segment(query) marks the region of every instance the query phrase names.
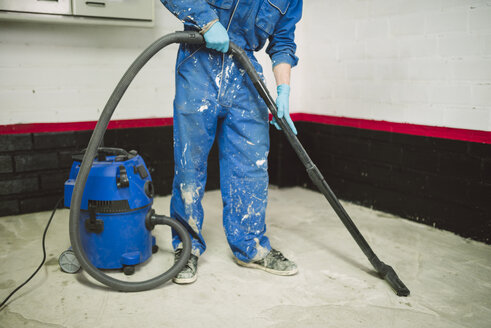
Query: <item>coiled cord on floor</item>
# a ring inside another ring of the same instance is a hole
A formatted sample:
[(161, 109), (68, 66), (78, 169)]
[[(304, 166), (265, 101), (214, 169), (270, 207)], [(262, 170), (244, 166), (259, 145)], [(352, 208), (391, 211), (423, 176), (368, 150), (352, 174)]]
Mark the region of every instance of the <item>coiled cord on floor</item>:
[(45, 228), (43, 233), (42, 242), (43, 258), (41, 263), (28, 279), (11, 292), (2, 302), (0, 305), (0, 311), (4, 310), (4, 306), (11, 297), (20, 289), (24, 286), (37, 274), (44, 264), (46, 259), (46, 252), (45, 241), (48, 229), (55, 214), (61, 202), (63, 201), (64, 197), (61, 197), (57, 202), (53, 210), (49, 220)]

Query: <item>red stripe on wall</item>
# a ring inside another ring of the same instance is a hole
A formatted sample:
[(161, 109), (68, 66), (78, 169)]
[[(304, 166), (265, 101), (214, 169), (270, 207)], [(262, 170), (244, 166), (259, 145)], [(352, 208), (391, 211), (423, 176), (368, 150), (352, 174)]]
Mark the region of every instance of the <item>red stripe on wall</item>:
[[(60, 132), (73, 131), (93, 130), (96, 125), (97, 121), (87, 121), (83, 122), (73, 122), (51, 123), (38, 123), (22, 124), (0, 125), (0, 134), (12, 134), (35, 133)], [(173, 124), (173, 118), (149, 118), (145, 119), (114, 120), (109, 122), (108, 129), (138, 128), (145, 127), (150, 127), (167, 126)]]
[(331, 116), (303, 113), (295, 113), (291, 115), (294, 121), (302, 121), (333, 125), (352, 127), (373, 130), (413, 135), (441, 138), (484, 143), (491, 144), (491, 132), (485, 131), (463, 129), (443, 127), (432, 126), (382, 121)]
[[(303, 113), (293, 113), (291, 116), (293, 121), (299, 121), (350, 127), (373, 130), (414, 135), (449, 139), (475, 142), (491, 144), (491, 132), (485, 131), (452, 128), (392, 122), (322, 115)], [(44, 133), (49, 132), (61, 132), (70, 131), (93, 130), (96, 124), (95, 120), (85, 122), (42, 123), (0, 125), (0, 134)], [(148, 118), (146, 119), (114, 120), (109, 123), (108, 129), (112, 129), (150, 127), (168, 126), (173, 124), (173, 118)]]

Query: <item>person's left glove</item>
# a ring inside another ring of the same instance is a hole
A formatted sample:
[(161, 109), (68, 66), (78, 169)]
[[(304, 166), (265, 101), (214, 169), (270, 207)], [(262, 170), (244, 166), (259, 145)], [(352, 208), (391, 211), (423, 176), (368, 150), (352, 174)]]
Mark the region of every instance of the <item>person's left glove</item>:
[(229, 50), (229, 37), (227, 31), (221, 23), (217, 21), (211, 26), (207, 32), (203, 34), (203, 36), (206, 42), (206, 47), (225, 53)]
[[(286, 84), (281, 84), (277, 86), (277, 92), (278, 96), (276, 100), (276, 105), (278, 109), (278, 118), (286, 117), (285, 119), (296, 136), (297, 131), (291, 118), (289, 112), (289, 102), (290, 86)], [(279, 126), (274, 118), (271, 122), (278, 130), (281, 130), (280, 126)]]

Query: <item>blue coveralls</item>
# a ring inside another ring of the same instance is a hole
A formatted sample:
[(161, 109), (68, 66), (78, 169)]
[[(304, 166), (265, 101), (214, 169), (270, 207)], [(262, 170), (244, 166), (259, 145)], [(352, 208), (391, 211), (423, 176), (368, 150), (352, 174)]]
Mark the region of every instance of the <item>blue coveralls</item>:
[[(272, 249), (266, 235), (265, 214), (267, 203), (268, 180), (267, 161), (269, 142), (268, 110), (244, 70), (237, 66), (232, 56), (211, 50), (205, 47), (182, 44), (178, 53), (176, 67), (176, 93), (174, 103), (174, 151), (175, 173), (171, 203), (171, 215), (186, 224), (192, 238), (192, 253), (198, 256), (205, 251), (206, 245), (202, 235), (203, 211), (201, 201), (205, 190), (208, 154), (215, 138), (218, 137), (220, 175), (220, 182), (223, 204), (223, 224), (228, 242), (235, 256), (242, 261), (249, 262), (263, 258)], [(297, 64), (298, 59), (295, 55), (296, 48), (294, 37), (295, 24), (300, 20), (303, 0), (162, 0), (163, 4), (185, 24), (185, 29), (200, 30), (208, 23), (217, 18), (227, 30), (231, 41), (245, 50), (258, 72), (262, 75), (262, 69), (252, 52), (260, 50), (269, 38), (269, 44), (266, 51), (272, 59), (274, 65), (280, 63)], [(173, 248), (179, 247), (181, 242), (178, 236), (173, 233)]]

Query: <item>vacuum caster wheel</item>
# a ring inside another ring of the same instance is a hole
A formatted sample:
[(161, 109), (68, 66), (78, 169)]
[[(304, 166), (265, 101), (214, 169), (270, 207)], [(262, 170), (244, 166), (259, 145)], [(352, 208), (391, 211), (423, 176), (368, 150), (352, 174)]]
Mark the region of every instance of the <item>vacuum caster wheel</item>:
[(72, 274), (77, 273), (80, 269), (81, 267), (75, 255), (73, 250), (70, 249), (65, 251), (60, 255), (58, 260), (60, 267), (63, 272)]
[(126, 275), (133, 275), (135, 272), (135, 266), (131, 266), (132, 265), (128, 266), (123, 266), (123, 273)]
[(159, 249), (158, 245), (153, 245), (152, 248), (152, 252), (153, 254), (157, 253)]

